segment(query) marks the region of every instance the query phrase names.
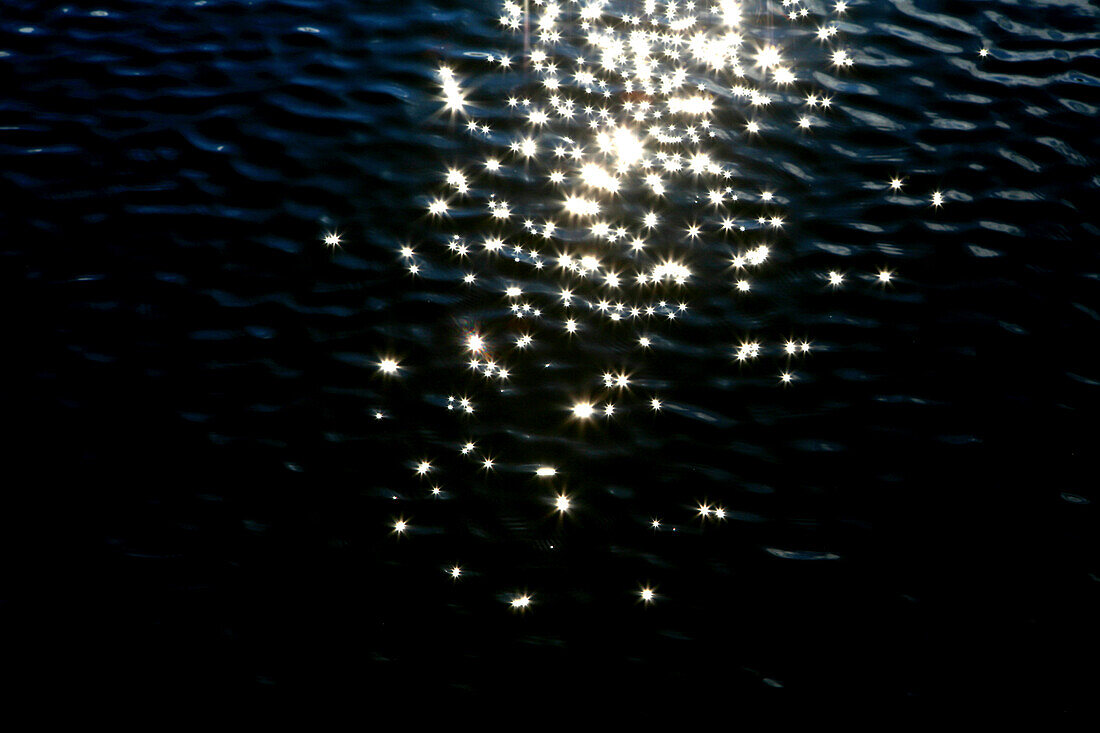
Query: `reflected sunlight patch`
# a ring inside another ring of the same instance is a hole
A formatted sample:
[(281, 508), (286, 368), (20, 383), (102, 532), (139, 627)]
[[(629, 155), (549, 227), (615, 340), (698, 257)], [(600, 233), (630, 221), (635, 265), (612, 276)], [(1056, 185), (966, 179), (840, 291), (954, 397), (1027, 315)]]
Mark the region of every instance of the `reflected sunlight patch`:
[[(650, 329), (691, 317), (691, 298), (698, 279), (697, 263), (724, 248), (728, 297), (754, 297), (754, 279), (768, 267), (787, 219), (778, 193), (747, 179), (735, 163), (766, 143), (768, 132), (786, 124), (808, 136), (835, 109), (832, 97), (812, 86), (811, 58), (837, 72), (855, 61), (840, 39), (835, 19), (848, 9), (841, 1), (819, 16), (797, 0), (772, 4), (726, 0), (645, 2), (504, 0), (497, 20), (507, 47), (440, 65), (436, 73), (438, 111), (462, 143), (463, 158), (446, 161), (438, 173), (439, 186), (424, 198), (423, 210), (437, 235), (436, 244), (402, 248), (399, 257), (411, 275), (420, 275), (429, 257), (442, 259), (457, 273), (455, 288), (478, 292), (507, 314), (501, 320), (457, 326), (453, 340), (469, 374), (477, 376), (488, 400), (532, 361), (540, 339), (602, 340), (612, 324), (638, 354), (661, 347)], [(594, 370), (592, 383), (562, 397), (557, 419), (578, 426), (645, 413), (657, 420), (672, 403), (626, 368), (616, 371)], [(749, 337), (726, 345), (730, 366), (772, 357), (777, 388), (797, 383), (796, 365), (813, 349), (809, 338), (767, 342)], [(585, 507), (565, 490), (560, 455), (514, 467), (518, 475), (538, 477), (547, 507), (567, 523)], [(456, 453), (482, 473), (510, 469), (506, 455), (466, 438), (456, 444)], [(411, 472), (438, 496), (449, 488), (436, 480), (434, 456), (406, 456)], [(456, 389), (445, 406), (464, 421), (479, 420), (479, 395)], [(502, 591), (501, 599), (517, 613), (537, 606), (535, 592)], [(727, 509), (701, 501), (694, 511), (697, 521), (722, 522)], [(441, 570), (460, 583), (469, 566), (450, 557)], [(415, 524), (402, 516), (391, 521), (391, 531), (405, 538), (415, 534)], [(661, 598), (647, 581), (638, 584), (636, 599), (646, 606)], [(402, 365), (389, 356), (378, 363), (381, 373), (400, 378)], [(843, 287), (843, 272), (822, 274), (822, 287)], [(644, 521), (648, 531), (673, 533), (659, 516)], [(509, 274), (518, 266), (527, 272), (521, 282)], [(877, 274), (880, 286), (890, 282), (890, 270)]]

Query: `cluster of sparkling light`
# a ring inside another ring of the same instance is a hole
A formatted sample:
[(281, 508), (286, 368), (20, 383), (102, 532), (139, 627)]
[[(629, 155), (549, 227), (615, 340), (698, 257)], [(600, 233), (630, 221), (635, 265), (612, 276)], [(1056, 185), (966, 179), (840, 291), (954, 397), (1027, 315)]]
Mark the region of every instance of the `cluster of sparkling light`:
[[(499, 25), (513, 36), (516, 51), (485, 54), (481, 70), (438, 68), (440, 105), (478, 151), (461, 165), (452, 161), (439, 174), (439, 188), (423, 202), (429, 220), (460, 230), (441, 235), (444, 256), (461, 269), (461, 284), (492, 294), (506, 308), (514, 330), (468, 328), (455, 336), (470, 371), (497, 388), (507, 382), (542, 336), (597, 337), (610, 324), (636, 329), (631, 339), (641, 350), (660, 346), (650, 327), (690, 316), (688, 303), (698, 243), (727, 242), (730, 252), (730, 297), (753, 297), (753, 278), (766, 268), (786, 219), (776, 192), (746, 182), (723, 152), (754, 144), (779, 124), (809, 133), (834, 108), (831, 96), (809, 88), (812, 71), (795, 65), (796, 54), (774, 41), (770, 18), (758, 29), (745, 20), (768, 16), (766, 4), (733, 0), (528, 0), (504, 0)], [(622, 418), (632, 407), (658, 414), (667, 406), (663, 396), (636, 389), (639, 378), (623, 369), (595, 375), (589, 395), (562, 404), (565, 421), (579, 424)], [(781, 15), (790, 22), (811, 24), (810, 42), (824, 44), (828, 61), (836, 70), (852, 66), (855, 57), (841, 45), (833, 18), (816, 23), (808, 6), (798, 0), (781, 0)], [(791, 362), (810, 353), (811, 342), (790, 340), (770, 346), (752, 338), (735, 345), (730, 362), (743, 365), (767, 353), (784, 360), (779, 383), (792, 383)], [(558, 468), (541, 465), (526, 469), (551, 484), (547, 501), (562, 518), (584, 507), (557, 486)], [(463, 78), (500, 73), (516, 75), (504, 99), (477, 99)], [(487, 473), (496, 469), (498, 460), (467, 440), (458, 452)], [(524, 266), (539, 287), (527, 287), (498, 274), (500, 264)], [(446, 408), (466, 418), (476, 413), (473, 397), (463, 393), (448, 396)], [(409, 274), (419, 275), (426, 264), (413, 247), (403, 244), (399, 255)], [(725, 519), (726, 509), (702, 502), (696, 510), (703, 521)], [(525, 611), (534, 602), (527, 592), (507, 598), (512, 610)], [(430, 459), (414, 461), (413, 473), (425, 480), (435, 469)], [(387, 356), (377, 366), (384, 375), (399, 374), (398, 360)], [(822, 277), (835, 289), (844, 284), (844, 274), (833, 270)], [(636, 592), (646, 606), (658, 597), (647, 584)], [(402, 517), (391, 524), (394, 534), (406, 534), (410, 524)], [(443, 568), (456, 582), (464, 575), (461, 565)], [(890, 283), (893, 272), (881, 270), (877, 282)], [(836, 2), (831, 14), (844, 14), (846, 3)], [(942, 193), (935, 192), (933, 206), (943, 204)], [(653, 518), (650, 528), (661, 532), (661, 521)], [(899, 192), (901, 178), (889, 184)]]
[(696, 508), (697, 516), (703, 520), (724, 520), (727, 516), (726, 510), (720, 506), (712, 506), (708, 503), (700, 503)]

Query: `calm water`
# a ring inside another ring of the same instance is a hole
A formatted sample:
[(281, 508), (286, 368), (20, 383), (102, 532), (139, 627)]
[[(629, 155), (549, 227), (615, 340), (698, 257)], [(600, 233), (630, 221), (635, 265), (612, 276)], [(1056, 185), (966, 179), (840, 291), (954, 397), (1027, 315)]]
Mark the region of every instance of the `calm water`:
[[(450, 165), (473, 170), (483, 148), (511, 140), (525, 127), (507, 118), (503, 99), (518, 88), (548, 98), (533, 69), (502, 72), (485, 54), (522, 56), (523, 39), (500, 27), (498, 4), (357, 1), (5, 3), (0, 14), (0, 227), (7, 328), (9, 459), (13, 481), (11, 570), (2, 608), (18, 638), (47, 618), (41, 644), (55, 648), (40, 672), (76, 684), (140, 688), (329, 690), (357, 700), (385, 695), (609, 692), (680, 710), (692, 699), (726, 707), (862, 699), (914, 706), (1001, 696), (1056, 712), (1087, 707), (1100, 575), (1093, 457), (1097, 400), (1097, 112), (1100, 107), (1100, 9), (1087, 2), (859, 2), (840, 17), (815, 1), (802, 22), (750, 2), (756, 37), (789, 48), (799, 97), (813, 88), (834, 101), (807, 132), (794, 124), (806, 106), (777, 103), (755, 115), (765, 127), (758, 139), (741, 133), (745, 106), (717, 84), (716, 150), (738, 170), (727, 212), (749, 228), (725, 238), (689, 179), (669, 177), (661, 249), (691, 263), (693, 276), (668, 299), (689, 305), (680, 317), (614, 320), (579, 304), (580, 334), (567, 336), (555, 297), (562, 277), (504, 257), (455, 258), (444, 246), (455, 232), (478, 244), (495, 230), (482, 210), (434, 221), (426, 212)], [(440, 110), (440, 66), (454, 68), (494, 132), (477, 137)], [(518, 219), (555, 207), (531, 186), (534, 167), (515, 162), (506, 177), (471, 194), (511, 199)], [(472, 373), (463, 338), (484, 333), (511, 370), (506, 381)], [(746, 295), (736, 293), (729, 255), (764, 240), (773, 248)], [(617, 405), (613, 419), (575, 420), (568, 410), (586, 398)], [(508, 285), (547, 309), (542, 320), (509, 312)], [(813, 342), (783, 386), (783, 339)], [(599, 376), (608, 370), (634, 374), (630, 391), (604, 390)], [(534, 348), (504, 358), (507, 336), (532, 332)], [(765, 353), (740, 365), (733, 357), (739, 343), (759, 338)], [(805, 38), (828, 18), (840, 28), (836, 45)], [(637, 220), (639, 198), (625, 194), (611, 205)], [(474, 416), (447, 409), (449, 395), (474, 400)], [(853, 54), (850, 69), (828, 63), (832, 45)], [(784, 216), (781, 230), (754, 223), (762, 211)], [(724, 520), (699, 518), (699, 503), (725, 509)], [(553, 511), (556, 491), (574, 501), (566, 517)], [(514, 614), (508, 601), (527, 591), (532, 608)], [(682, 232), (697, 214), (704, 234), (692, 242)], [(387, 379), (377, 364), (392, 355), (402, 369)], [(545, 463), (561, 472), (550, 481), (532, 476)], [(656, 588), (654, 604), (639, 603), (640, 587)], [(827, 272), (844, 272), (842, 288), (828, 287)], [(581, 285), (591, 302), (607, 290)]]

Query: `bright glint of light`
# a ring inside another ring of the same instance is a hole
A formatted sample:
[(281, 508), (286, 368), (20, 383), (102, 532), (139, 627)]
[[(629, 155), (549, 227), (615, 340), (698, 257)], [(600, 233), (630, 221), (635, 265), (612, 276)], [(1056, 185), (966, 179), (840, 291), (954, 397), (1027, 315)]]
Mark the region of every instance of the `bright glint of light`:
[(590, 402), (578, 402), (573, 405), (571, 409), (573, 416), (582, 419), (586, 419), (592, 417), (595, 412), (595, 406)]

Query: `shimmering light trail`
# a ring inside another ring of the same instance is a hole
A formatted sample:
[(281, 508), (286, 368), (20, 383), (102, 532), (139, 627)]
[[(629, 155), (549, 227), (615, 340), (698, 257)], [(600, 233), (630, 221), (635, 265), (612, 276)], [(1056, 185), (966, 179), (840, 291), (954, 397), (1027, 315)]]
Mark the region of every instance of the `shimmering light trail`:
[[(802, 66), (809, 55), (833, 73), (844, 73), (857, 62), (834, 22), (848, 7), (840, 1), (822, 18), (799, 0), (781, 0), (781, 18), (808, 32), (775, 35), (767, 4), (732, 0), (613, 2), (609, 0), (504, 0), (498, 20), (513, 45), (507, 52), (484, 53), (481, 69), (444, 63), (437, 73), (439, 106), (472, 151), (471, 159), (446, 163), (438, 176), (439, 186), (422, 201), (426, 218), (441, 233), (438, 253), (461, 271), (461, 289), (480, 289), (498, 301), (514, 326), (511, 332), (489, 323), (469, 324), (454, 333), (452, 345), (489, 396), (499, 394), (547, 339), (599, 339), (608, 327), (631, 329), (630, 341), (638, 351), (662, 348), (650, 329), (692, 317), (691, 295), (699, 276), (696, 265), (721, 242), (728, 248), (729, 298), (757, 298), (756, 278), (768, 270), (787, 221), (782, 193), (748, 182), (735, 163), (780, 124), (807, 136), (821, 135), (837, 106), (831, 95), (810, 85), (815, 69)], [(660, 390), (647, 387), (644, 373), (604, 367), (562, 399), (556, 419), (578, 431), (641, 415), (656, 421), (676, 408)], [(561, 463), (508, 464), (505, 458), (467, 440), (455, 450), (482, 475), (523, 471), (526, 491), (538, 491), (562, 523), (585, 511), (583, 496), (563, 489)], [(799, 388), (795, 361), (810, 354), (811, 341), (784, 336), (772, 343), (739, 334), (724, 335), (731, 372), (763, 357), (777, 360), (776, 387)], [(509, 79), (507, 94), (479, 99), (465, 81), (487, 75)], [(476, 420), (475, 394), (459, 392), (447, 397), (446, 407), (460, 420)], [(426, 256), (404, 243), (398, 256), (409, 274), (421, 274)], [(413, 472), (424, 481), (436, 479), (436, 456), (412, 457)], [(704, 502), (695, 508), (699, 522), (723, 522), (727, 509)], [(822, 272), (813, 287), (838, 290), (848, 285), (844, 272)], [(500, 275), (504, 262), (526, 269), (535, 288)], [(653, 586), (624, 580), (646, 607), (658, 599)], [(377, 362), (382, 375), (401, 377), (399, 361), (387, 355)], [(514, 612), (533, 605), (531, 593), (503, 596)], [(882, 287), (894, 284), (895, 271), (884, 268), (866, 277)], [(391, 523), (392, 533), (406, 536), (410, 524), (402, 517)], [(901, 192), (905, 178), (896, 175), (887, 183), (891, 196)], [(466, 572), (464, 564), (441, 568), (456, 581)], [(668, 531), (657, 518), (643, 524), (654, 532)], [(806, 55), (792, 44), (802, 39), (814, 52)], [(932, 206), (943, 206), (943, 192), (934, 192)], [(339, 245), (339, 235), (329, 234), (325, 243)], [(433, 496), (446, 488), (432, 482)]]

